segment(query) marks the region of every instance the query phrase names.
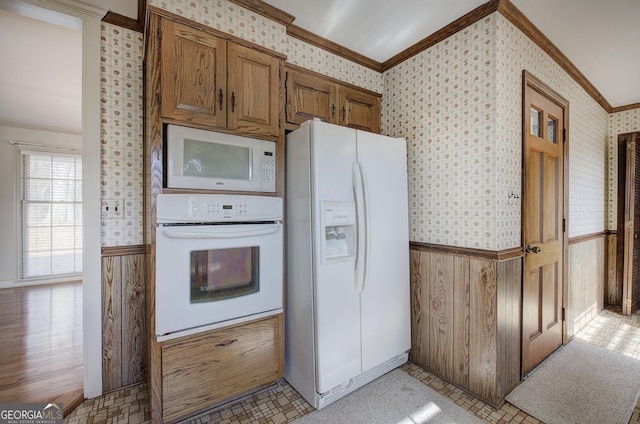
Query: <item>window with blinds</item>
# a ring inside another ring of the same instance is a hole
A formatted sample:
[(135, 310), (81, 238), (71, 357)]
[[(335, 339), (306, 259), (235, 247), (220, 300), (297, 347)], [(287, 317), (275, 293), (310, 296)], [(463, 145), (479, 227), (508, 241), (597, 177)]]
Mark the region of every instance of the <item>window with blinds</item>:
[(32, 151), (21, 151), (22, 167), (21, 178), (22, 258), (22, 279), (38, 278), (68, 274), (76, 274), (82, 272), (82, 163), (81, 156), (77, 155)]

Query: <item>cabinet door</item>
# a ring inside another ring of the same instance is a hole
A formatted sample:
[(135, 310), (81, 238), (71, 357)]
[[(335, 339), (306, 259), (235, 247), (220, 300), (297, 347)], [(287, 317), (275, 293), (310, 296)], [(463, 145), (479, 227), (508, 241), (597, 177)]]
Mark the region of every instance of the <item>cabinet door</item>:
[(380, 97), (376, 95), (366, 92), (347, 87), (340, 87), (339, 96), (340, 112), (340, 125), (346, 126), (371, 132), (380, 133)]
[(284, 353), (282, 349), (282, 314), (273, 317), (207, 333), (187, 340), (165, 343), (162, 347), (162, 376), (163, 420), (168, 422), (187, 417), (223, 401), (273, 382), (282, 376), (282, 359)]
[(226, 123), (225, 89), (226, 85), (226, 40), (217, 37), (202, 31), (168, 20), (162, 20), (161, 59), (161, 115), (165, 118), (171, 118), (183, 121), (211, 126), (224, 127)]
[(279, 120), (281, 107), (282, 91), (280, 81), (280, 59), (270, 55), (230, 42), (228, 46), (228, 96), (227, 100), (228, 114), (227, 125), (229, 129), (235, 129), (243, 131), (278, 136), (279, 134)]
[(337, 123), (336, 84), (330, 81), (300, 72), (293, 70), (287, 70), (287, 87), (286, 91), (287, 101), (286, 109), (287, 117), (287, 122), (295, 124), (300, 124), (305, 121), (316, 117), (326, 122)]

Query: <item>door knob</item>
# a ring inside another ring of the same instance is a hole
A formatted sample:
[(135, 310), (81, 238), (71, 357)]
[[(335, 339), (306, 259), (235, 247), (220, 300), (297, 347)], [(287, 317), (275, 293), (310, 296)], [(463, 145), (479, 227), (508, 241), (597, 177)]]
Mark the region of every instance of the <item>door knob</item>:
[(535, 246), (527, 245), (525, 249), (525, 253), (532, 253), (536, 254), (541, 252), (541, 248), (537, 246)]

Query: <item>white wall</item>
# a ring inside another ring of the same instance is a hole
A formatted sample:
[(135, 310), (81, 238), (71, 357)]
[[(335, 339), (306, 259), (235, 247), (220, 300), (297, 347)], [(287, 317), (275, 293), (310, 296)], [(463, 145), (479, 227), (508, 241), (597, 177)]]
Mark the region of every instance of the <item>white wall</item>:
[(82, 140), (79, 133), (65, 132), (17, 126), (5, 123), (0, 125), (0, 260), (0, 287), (11, 286), (19, 277), (18, 255), (19, 249), (18, 207), (16, 203), (18, 199), (18, 179), (20, 167), (18, 159), (19, 149), (8, 142), (13, 141), (43, 145), (71, 147), (81, 149), (82, 145)]

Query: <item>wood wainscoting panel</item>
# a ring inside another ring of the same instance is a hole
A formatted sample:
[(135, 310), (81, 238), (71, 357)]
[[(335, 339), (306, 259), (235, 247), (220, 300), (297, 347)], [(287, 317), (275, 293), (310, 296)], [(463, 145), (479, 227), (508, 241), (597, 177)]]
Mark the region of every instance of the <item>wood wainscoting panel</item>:
[(521, 375), (521, 300), (522, 262), (518, 259), (498, 262), (497, 295), (497, 332), (498, 336), (497, 353), (497, 369), (499, 370), (497, 384), (497, 397), (501, 399), (519, 384)]
[(411, 277), (410, 281), (411, 311), (411, 349), (409, 355), (409, 360), (425, 368), (428, 368), (429, 352), (430, 346), (429, 342), (430, 326), (430, 291), (428, 283), (429, 281), (429, 254), (427, 253), (415, 250), (410, 250), (410, 267)]
[(147, 351), (147, 335), (145, 314), (146, 310), (145, 297), (145, 255), (129, 255), (123, 257), (121, 266), (123, 279), (122, 298), (122, 386), (126, 386), (144, 381), (146, 377)]
[(147, 335), (145, 313), (146, 298), (145, 293), (145, 253), (117, 256), (102, 256), (102, 271), (103, 361), (103, 391), (110, 391), (144, 381), (146, 377), (147, 367)]
[(605, 256), (605, 238), (603, 234), (600, 238), (592, 238), (579, 243), (569, 243), (568, 297), (566, 304), (567, 337), (570, 339), (604, 308), (604, 284), (606, 275)]
[(623, 258), (618, 258), (617, 249), (618, 237), (616, 233), (606, 235), (606, 286), (605, 305), (611, 305), (620, 306), (622, 301), (622, 282), (621, 273), (618, 273), (618, 262)]
[(121, 258), (116, 256), (102, 257), (102, 327), (103, 331), (102, 342), (102, 359), (103, 391), (109, 391), (122, 386), (122, 370), (121, 363), (122, 357), (121, 334), (122, 312), (121, 294), (122, 284)]
[(410, 250), (411, 284), (411, 320), (412, 348), (409, 355), (411, 361), (448, 381), (494, 405), (502, 404), (505, 395), (520, 382), (520, 323), (522, 264), (522, 256), (500, 260), (447, 252), (423, 247)]
[(469, 343), (469, 390), (494, 404), (497, 403), (496, 395), (497, 391), (497, 345), (498, 341), (497, 328), (497, 277), (496, 263), (484, 260), (472, 259), (470, 263), (470, 270), (469, 274), (471, 281), (470, 287), (471, 297), (470, 305), (471, 325)]
[(453, 373), (452, 382), (464, 388), (468, 388), (469, 384), (469, 362), (470, 320), (471, 315), (470, 302), (470, 259), (465, 257), (457, 256), (453, 256), (454, 265), (453, 296), (453, 338), (454, 342), (453, 347)]
[(454, 327), (453, 322), (454, 300), (453, 294), (455, 283), (453, 257), (437, 254), (430, 254), (428, 287), (430, 292), (430, 343), (428, 363), (429, 368), (448, 380), (453, 380), (453, 344)]

